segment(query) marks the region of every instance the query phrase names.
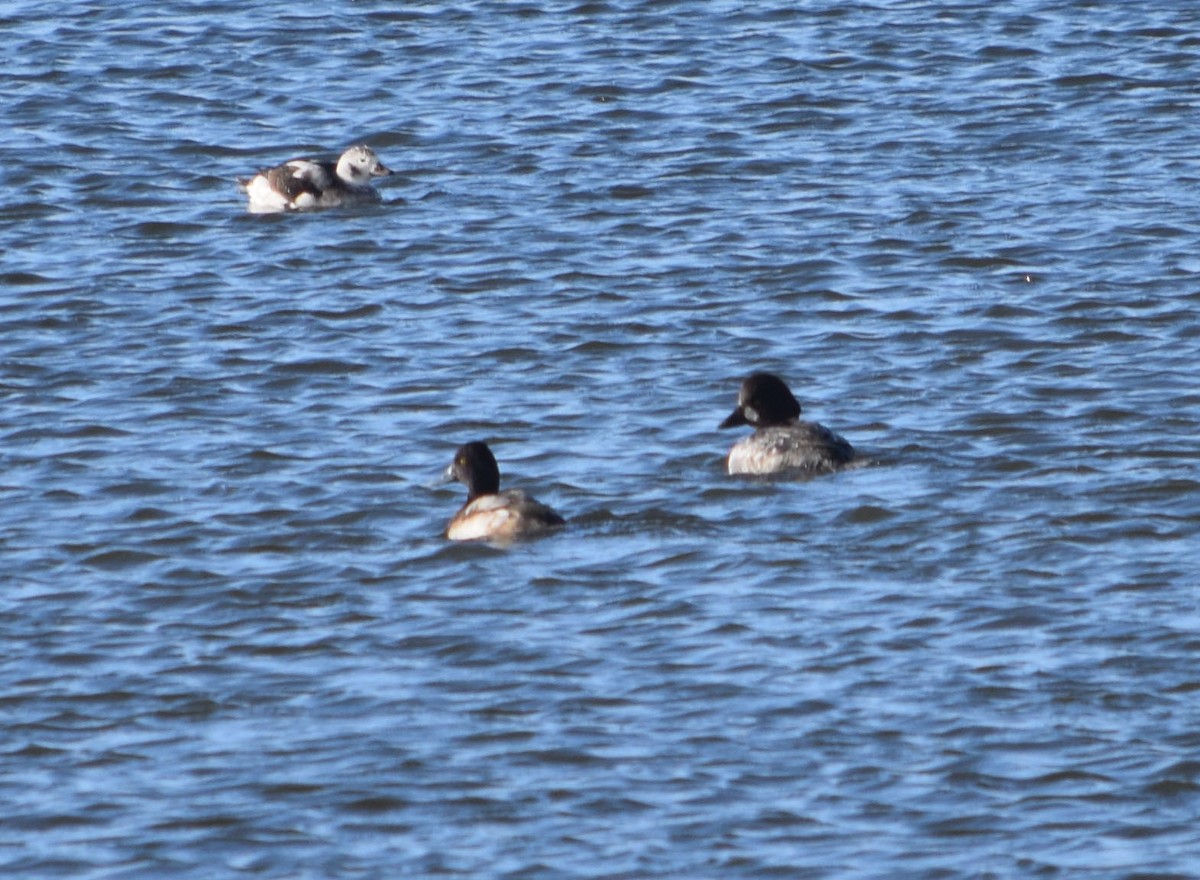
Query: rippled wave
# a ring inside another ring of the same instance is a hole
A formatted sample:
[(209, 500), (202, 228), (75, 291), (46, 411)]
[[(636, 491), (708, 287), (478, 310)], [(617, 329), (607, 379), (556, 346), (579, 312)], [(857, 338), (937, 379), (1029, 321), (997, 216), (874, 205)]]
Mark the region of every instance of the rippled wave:
[[(169, 1), (150, 7), (13, 3), (0, 10), (7, 46), (0, 252), (3, 623), (5, 873), (32, 877), (403, 876), (574, 877), (1191, 876), (1196, 845), (1195, 552), (1197, 545), (1197, 164), (1192, 121), (1200, 59), (1200, 13), (1076, 2), (836, 4), (630, 2), (292, 5)], [(730, 480), (721, 459), (735, 437), (715, 429), (752, 369), (784, 374), (809, 413), (870, 455), (872, 466), (807, 482)], [(493, 444), (507, 484), (531, 489), (573, 521), (562, 535), (506, 551), (441, 540), (462, 493), (435, 483), (458, 443), (479, 437)], [(362, 140), (396, 170), (378, 207), (281, 217), (248, 216), (234, 178), (298, 154), (331, 154)]]

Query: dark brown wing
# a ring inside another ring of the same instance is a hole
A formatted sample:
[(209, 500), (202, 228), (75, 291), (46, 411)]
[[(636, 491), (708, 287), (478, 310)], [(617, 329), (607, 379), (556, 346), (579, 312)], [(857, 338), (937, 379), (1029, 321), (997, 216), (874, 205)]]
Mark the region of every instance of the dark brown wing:
[(305, 194), (309, 194), (318, 199), (322, 191), (318, 184), (305, 171), (310, 163), (299, 161), (292, 161), (264, 172), (271, 187), (291, 201)]

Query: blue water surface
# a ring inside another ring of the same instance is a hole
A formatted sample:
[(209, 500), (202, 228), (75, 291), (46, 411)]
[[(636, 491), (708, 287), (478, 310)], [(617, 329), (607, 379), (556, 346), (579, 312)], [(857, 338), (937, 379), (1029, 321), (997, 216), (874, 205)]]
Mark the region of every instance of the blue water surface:
[[(2, 3), (0, 281), (0, 871), (26, 878), (1020, 878), (1180, 878), (1200, 875), (1200, 678), (1198, 413), (1200, 8), (1065, 1), (840, 3), (531, 2), (263, 4), (166, 0), (154, 5)], [(739, 433), (717, 430), (745, 374), (761, 368), (786, 377), (810, 416), (845, 435), (871, 464), (817, 480), (746, 480), (726, 476), (722, 458)], [(506, 549), (442, 539), (464, 490), (436, 482), (458, 444), (489, 441), (508, 485), (528, 489), (571, 519), (563, 534)], [(393, 169), (377, 206), (286, 216), (250, 216), (234, 180), (297, 155), (327, 156), (367, 141)]]

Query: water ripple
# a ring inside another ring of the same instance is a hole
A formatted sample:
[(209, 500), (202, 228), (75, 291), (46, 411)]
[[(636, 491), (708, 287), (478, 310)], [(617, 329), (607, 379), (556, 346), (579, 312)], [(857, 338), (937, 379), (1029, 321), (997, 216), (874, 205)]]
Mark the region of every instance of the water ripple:
[[(1196, 839), (1196, 472), (1196, 159), (1187, 124), (1200, 57), (1196, 12), (1075, 3), (843, 5), (629, 2), (415, 5), (340, 3), (325, 11), (169, 1), (155, 6), (0, 10), (8, 42), (2, 288), (0, 541), (6, 564), (0, 794), (16, 835), (0, 856), (9, 875), (48, 877), (182, 876), (795, 877), (954, 876), (1191, 876)], [(847, 435), (871, 464), (819, 480), (732, 480), (722, 472), (732, 434), (716, 430), (746, 372), (765, 367), (788, 377), (809, 415)], [(506, 485), (528, 489), (569, 516), (562, 534), (508, 549), (446, 543), (440, 534), (464, 493), (435, 483), (458, 443), (478, 436), (494, 445)], [(289, 217), (248, 216), (234, 178), (298, 154), (327, 153), (368, 140), (394, 169), (378, 206)]]

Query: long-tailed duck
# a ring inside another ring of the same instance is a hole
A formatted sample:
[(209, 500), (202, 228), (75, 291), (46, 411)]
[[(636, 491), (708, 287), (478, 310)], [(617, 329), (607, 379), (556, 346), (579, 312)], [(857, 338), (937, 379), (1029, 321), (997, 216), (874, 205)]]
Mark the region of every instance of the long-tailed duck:
[(467, 485), (468, 500), (448, 524), (445, 534), (451, 540), (464, 541), (481, 540), (505, 545), (519, 538), (533, 537), (563, 526), (566, 522), (557, 512), (520, 490), (499, 491), (500, 474), (495, 458), (485, 442), (473, 441), (459, 448), (445, 473), (446, 481), (456, 480)]
[(371, 178), (390, 175), (392, 171), (382, 164), (374, 151), (366, 145), (355, 145), (344, 151), (336, 163), (302, 158), (292, 159), (278, 166), (260, 171), (252, 178), (239, 180), (249, 199), (248, 210), (252, 213), (267, 213), (379, 202), (380, 196), (370, 185)]
[(730, 474), (771, 474), (794, 470), (816, 473), (838, 470), (856, 459), (852, 445), (839, 435), (819, 424), (800, 420), (801, 407), (784, 381), (773, 374), (760, 372), (746, 377), (740, 388), (737, 407), (718, 427), (725, 428), (749, 424), (757, 429), (754, 434), (739, 441), (731, 449), (727, 458), (727, 469)]

